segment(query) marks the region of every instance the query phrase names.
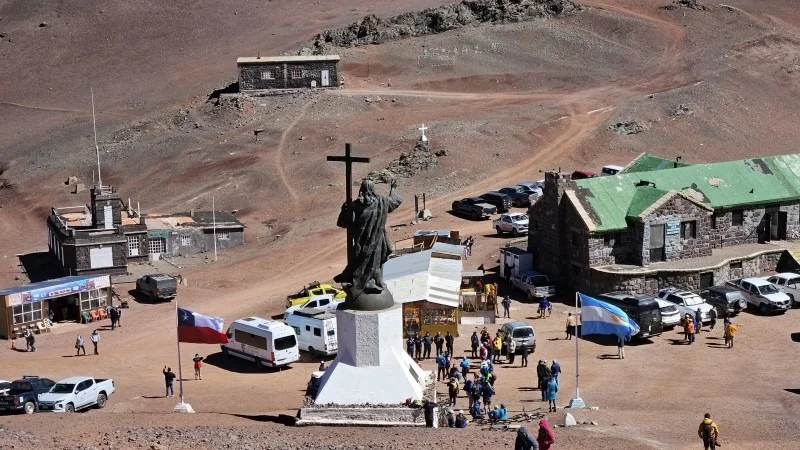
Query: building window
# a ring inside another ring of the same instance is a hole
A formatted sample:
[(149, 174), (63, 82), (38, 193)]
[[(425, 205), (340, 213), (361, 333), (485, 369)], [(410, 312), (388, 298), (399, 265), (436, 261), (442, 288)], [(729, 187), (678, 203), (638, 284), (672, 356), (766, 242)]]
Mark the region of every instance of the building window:
[(216, 233), (217, 239), (218, 240), (230, 240), (230, 232), (228, 231), (219, 231)]
[(607, 235), (604, 235), (603, 240), (605, 248), (606, 247), (610, 247), (614, 245), (614, 240), (611, 235)]
[(714, 215), (712, 215), (710, 220), (711, 222), (711, 228), (713, 229), (717, 229), (717, 217), (715, 213)]
[(139, 256), (139, 236), (127, 236), (128, 252), (128, 257), (134, 257)]
[(97, 289), (79, 293), (79, 298), (81, 311), (87, 311), (103, 307), (107, 305), (108, 288), (103, 288), (98, 290)]
[(192, 244), (191, 239), (191, 234), (186, 232), (181, 232), (180, 235), (181, 245), (184, 246), (189, 246)]
[(166, 249), (166, 243), (164, 238), (150, 238), (148, 242), (149, 246), (148, 248), (150, 254), (154, 254), (165, 253)]
[(302, 71), (299, 69), (292, 69), (290, 72), (291, 78), (294, 79), (301, 79), (302, 77)]
[(742, 262), (731, 262), (729, 267), (731, 268), (729, 269), (742, 269)]
[(743, 224), (743, 211), (733, 211), (732, 214), (732, 226), (742, 226)]
[(685, 222), (681, 222), (681, 229), (680, 233), (681, 239), (696, 239), (696, 221), (687, 221)]
[(13, 306), (13, 324), (16, 325), (26, 323), (34, 322), (42, 320), (42, 300), (37, 302), (25, 303), (21, 305)]
[(263, 70), (265, 71), (261, 71), (261, 79), (264, 80), (274, 80), (275, 78), (275, 74), (270, 70)]

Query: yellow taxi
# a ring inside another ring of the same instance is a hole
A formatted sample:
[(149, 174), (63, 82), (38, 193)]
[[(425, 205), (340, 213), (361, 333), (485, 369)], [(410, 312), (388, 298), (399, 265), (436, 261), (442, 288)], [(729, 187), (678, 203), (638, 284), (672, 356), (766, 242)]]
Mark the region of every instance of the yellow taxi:
[(326, 295), (332, 295), (333, 298), (342, 299), (346, 297), (345, 291), (337, 288), (329, 284), (322, 284), (318, 282), (313, 282), (296, 294), (287, 296), (286, 307), (298, 306), (306, 303), (311, 298), (315, 296)]

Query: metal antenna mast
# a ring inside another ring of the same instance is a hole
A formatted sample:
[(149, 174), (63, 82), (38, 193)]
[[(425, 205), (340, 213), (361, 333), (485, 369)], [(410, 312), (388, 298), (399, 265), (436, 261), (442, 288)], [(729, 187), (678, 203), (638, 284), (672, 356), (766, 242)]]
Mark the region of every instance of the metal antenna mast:
[(93, 88), (90, 88), (91, 92), (92, 108), (93, 124), (94, 136), (94, 140), (96, 152), (97, 166), (98, 180), (98, 184), (102, 189), (102, 181), (100, 171), (100, 157), (99, 148), (97, 140), (96, 122), (95, 113), (95, 109), (93, 93)]

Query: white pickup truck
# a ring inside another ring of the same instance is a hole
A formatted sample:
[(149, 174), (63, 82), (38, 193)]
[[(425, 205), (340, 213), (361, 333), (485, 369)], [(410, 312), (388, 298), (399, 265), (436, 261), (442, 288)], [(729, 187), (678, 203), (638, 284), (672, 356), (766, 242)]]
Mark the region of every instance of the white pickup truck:
[(69, 413), (94, 406), (99, 409), (105, 407), (108, 398), (115, 390), (113, 379), (96, 379), (89, 377), (70, 377), (56, 383), (49, 392), (39, 395), (39, 409), (44, 411), (63, 412)]
[(773, 284), (768, 281), (761, 278), (745, 278), (728, 281), (726, 285), (731, 286), (741, 291), (744, 295), (748, 303), (758, 308), (759, 312), (763, 314), (770, 313), (785, 313), (791, 306), (792, 300), (786, 293), (782, 292)]
[(502, 235), (506, 233), (509, 233), (516, 237), (522, 234), (528, 234), (529, 218), (525, 213), (507, 213), (501, 215), (498, 219), (493, 221), (493, 227), (497, 232), (498, 235)]

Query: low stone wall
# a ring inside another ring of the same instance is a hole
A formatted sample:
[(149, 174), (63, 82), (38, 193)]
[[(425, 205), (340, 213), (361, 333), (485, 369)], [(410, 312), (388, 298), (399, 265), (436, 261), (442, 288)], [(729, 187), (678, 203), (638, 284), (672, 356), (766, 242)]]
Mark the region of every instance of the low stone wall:
[(781, 257), (785, 250), (781, 249), (774, 249), (743, 257), (726, 260), (716, 265), (702, 268), (688, 270), (663, 270), (641, 271), (626, 273), (615, 273), (594, 269), (590, 271), (589, 290), (590, 294), (597, 294), (614, 291), (621, 291), (633, 294), (645, 294), (656, 295), (660, 289), (674, 287), (694, 291), (700, 290), (701, 276), (706, 277), (711, 274), (711, 283), (716, 286), (729, 280), (746, 277), (757, 276), (764, 272), (776, 270)]
[(395, 407), (376, 407), (315, 407), (301, 408), (296, 425), (301, 426), (323, 425), (362, 426), (425, 426), (423, 408)]

